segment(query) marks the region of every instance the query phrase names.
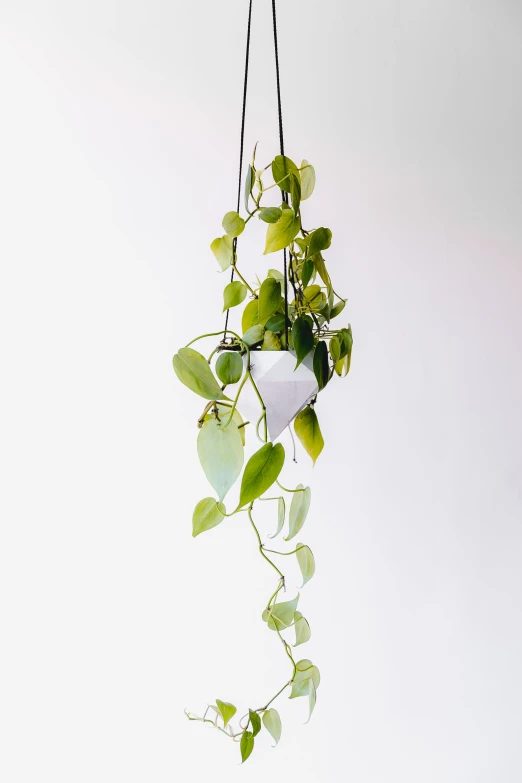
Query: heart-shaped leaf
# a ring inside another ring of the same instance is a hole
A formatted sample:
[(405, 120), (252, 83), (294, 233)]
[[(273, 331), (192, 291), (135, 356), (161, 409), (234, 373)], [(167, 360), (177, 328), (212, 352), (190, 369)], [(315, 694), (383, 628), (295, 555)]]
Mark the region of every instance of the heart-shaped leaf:
[(300, 183), (300, 173), (295, 163), (289, 158), (278, 154), (273, 161), (271, 166), (272, 174), (275, 183), (279, 185), (280, 189), (290, 193), (291, 177), (292, 174)]
[(237, 352), (229, 351), (224, 351), (218, 358), (216, 364), (216, 373), (220, 381), (225, 385), (237, 383), (241, 378), (243, 371), (243, 362), (241, 357)]
[(233, 239), (227, 235), (220, 238), (217, 238), (211, 243), (210, 248), (214, 254), (223, 272), (231, 265), (233, 258)]
[(264, 712), (262, 717), (263, 723), (266, 729), (271, 735), (275, 741), (276, 746), (281, 736), (282, 728), (281, 720), (278, 712), (273, 707)]
[(296, 672), (293, 679), (291, 694), (289, 698), (293, 698), (309, 695), (309, 682), (312, 681), (316, 689), (320, 683), (320, 674), (318, 668), (313, 665), (311, 661), (307, 659), (303, 659), (296, 664)]
[(315, 561), (311, 550), (308, 546), (301, 544), (297, 544), (297, 550), (296, 555), (303, 578), (303, 586), (311, 579), (315, 572)]
[(264, 332), (264, 328), (261, 324), (257, 324), (250, 327), (243, 335), (242, 340), (250, 347), (261, 341), (263, 338)]
[(180, 381), (195, 393), (209, 400), (229, 399), (220, 388), (210, 368), (206, 359), (198, 352), (189, 347), (179, 349), (178, 353), (173, 358), (173, 368)]
[(311, 632), (310, 627), (307, 621), (300, 612), (296, 611), (294, 615), (294, 625), (296, 637), (296, 641), (294, 647), (298, 646), (303, 643), (306, 643), (311, 637)]
[(259, 310), (258, 299), (253, 299), (246, 305), (243, 311), (242, 318), (242, 334), (246, 333), (248, 329), (253, 326), (259, 324)]
[(300, 173), (301, 179), (301, 197), (303, 201), (307, 199), (312, 195), (315, 185), (316, 179), (314, 167), (305, 160), (303, 160), (301, 164), (301, 169)]
[(276, 312), (279, 307), (281, 300), (281, 282), (271, 277), (267, 277), (262, 284), (259, 293), (259, 320), (261, 323), (269, 318), (272, 314)]
[(228, 283), (223, 292), (223, 311), (238, 305), (243, 302), (247, 294), (247, 288), (241, 281), (234, 281), (229, 283)]
[(249, 721), (252, 729), (253, 737), (257, 736), (261, 729), (261, 719), (258, 713), (249, 709)]
[(315, 410), (312, 406), (306, 406), (296, 417), (294, 423), (294, 429), (299, 439), (307, 452), (312, 459), (314, 465), (324, 446), (324, 442)]
[(303, 488), (301, 484), (297, 487), (298, 491), (293, 492), (289, 515), (289, 532), (286, 541), (290, 540), (300, 531), (304, 524), (309, 510), (311, 499), (311, 492), (310, 487)]
[(234, 211), (227, 212), (223, 219), (222, 224), (223, 228), (228, 236), (233, 238), (239, 236), (243, 232), (245, 225), (245, 221), (240, 217), (238, 213)]
[(276, 537), (281, 531), (284, 524), (285, 518), (285, 501), (283, 497), (278, 497), (278, 524), (276, 532), (271, 536), (267, 536), (272, 539)]
[(274, 445), (270, 442), (262, 446), (249, 460), (244, 471), (241, 486), (238, 509), (249, 504), (265, 492), (275, 481), (278, 477), (284, 464), (285, 454), (282, 444)]
[(213, 498), (205, 498), (196, 505), (193, 513), (192, 522), (192, 533), (193, 537), (214, 527), (221, 523), (224, 518), (226, 511), (224, 506)]
[(262, 208), (258, 214), (260, 219), (267, 223), (276, 223), (281, 216), (281, 209), (277, 207), (268, 207), (266, 208)]
[(281, 216), (277, 222), (268, 225), (266, 239), (266, 244), (264, 254), (275, 252), (281, 250), (289, 245), (296, 236), (300, 228), (300, 219), (296, 217), (293, 210), (287, 205), (283, 203), (282, 207)]
[(197, 448), (200, 461), (208, 481), (217, 493), (221, 502), (240, 474), (243, 463), (243, 444), (237, 425), (233, 420), (226, 424), (219, 422), (214, 418), (205, 421), (198, 434)]
[(293, 622), (294, 616), (299, 599), (299, 593), (295, 598), (289, 601), (281, 602), (273, 604), (270, 610), (265, 609), (262, 614), (262, 619), (268, 623), (268, 627), (272, 630), (282, 630), (290, 626)]
[(216, 699), (216, 703), (219, 713), (223, 719), (224, 727), (226, 727), (228, 723), (237, 711), (236, 707), (232, 704)]
[(254, 737), (253, 733), (249, 731), (244, 731), (241, 737), (240, 744), (240, 748), (242, 763), (244, 763), (252, 753), (254, 746)]
[(318, 383), (319, 390), (323, 389), (328, 382), (330, 369), (328, 359), (328, 349), (325, 341), (322, 340), (317, 343), (314, 353), (313, 362), (313, 368), (316, 379)]
[(326, 228), (322, 227), (317, 229), (310, 235), (310, 239), (308, 247), (308, 256), (313, 256), (317, 253), (330, 247), (332, 236), (332, 232)]

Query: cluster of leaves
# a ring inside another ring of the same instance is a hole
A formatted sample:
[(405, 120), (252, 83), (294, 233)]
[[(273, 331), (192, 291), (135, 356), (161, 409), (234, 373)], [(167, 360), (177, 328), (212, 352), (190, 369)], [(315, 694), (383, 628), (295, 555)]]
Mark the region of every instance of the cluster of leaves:
[[(308, 641), (312, 633), (306, 618), (297, 610), (300, 594), (289, 600), (277, 600), (286, 586), (284, 574), (268, 555), (295, 555), (305, 585), (315, 573), (315, 563), (311, 548), (300, 542), (289, 552), (276, 551), (263, 544), (253, 516), (255, 502), (273, 501), (277, 510), (277, 528), (271, 539), (280, 534), (288, 518), (287, 542), (293, 539), (302, 529), (310, 509), (311, 491), (302, 485), (288, 490), (278, 481), (286, 459), (283, 445), (268, 442), (266, 409), (251, 373), (251, 351), (291, 349), (296, 357), (296, 369), (304, 360), (314, 371), (319, 392), (328, 384), (334, 374), (345, 376), (351, 367), (352, 335), (350, 326), (332, 330), (329, 323), (343, 312), (347, 300), (336, 295), (322, 254), (331, 246), (331, 231), (323, 227), (307, 230), (302, 225), (301, 203), (311, 196), (315, 185), (315, 171), (305, 160), (299, 168), (288, 157), (278, 156), (264, 169), (255, 169), (255, 149), (245, 182), (245, 217), (230, 211), (223, 218), (224, 235), (212, 241), (211, 248), (223, 272), (233, 266), (236, 278), (224, 288), (223, 311), (238, 306), (251, 296), (242, 313), (241, 336), (229, 330), (207, 359), (188, 344), (173, 357), (173, 367), (181, 382), (208, 402), (198, 420), (198, 455), (205, 474), (217, 497), (206, 497), (198, 502), (193, 513), (192, 532), (195, 537), (221, 524), (226, 517), (245, 512), (257, 539), (259, 552), (278, 575), (277, 585), (262, 613), (262, 619), (278, 637), (292, 666), (291, 676), (275, 696), (260, 708), (250, 710), (240, 719), (237, 731), (230, 725), (237, 711), (233, 704), (218, 699), (199, 717), (187, 712), (188, 719), (208, 723), (239, 742), (243, 762), (251, 755), (257, 737), (263, 726), (277, 743), (281, 735), (281, 719), (272, 702), (289, 687), (291, 698), (308, 696), (311, 717), (320, 680), (319, 670), (308, 658), (295, 662), (292, 649)], [(287, 278), (276, 269), (269, 269), (263, 281), (251, 286), (237, 267), (237, 238), (255, 215), (267, 224), (265, 254), (285, 250), (288, 255)], [(237, 408), (242, 390), (249, 381), (260, 402), (260, 415), (254, 433), (264, 444), (245, 462), (246, 423)], [(314, 463), (324, 444), (313, 401), (294, 418), (295, 432)], [(238, 505), (228, 514), (224, 501), (228, 493), (241, 475)], [(265, 193), (274, 187), (280, 192), (281, 206), (266, 206), (261, 203)], [(268, 498), (264, 493), (276, 485), (284, 492)], [(293, 628), (295, 643), (291, 643), (283, 635)], [(263, 177), (269, 169), (274, 183), (267, 185)], [(288, 515), (284, 495), (292, 494)], [(233, 399), (225, 393), (231, 387), (236, 387)], [(264, 428), (264, 438), (258, 434), (261, 424)], [(220, 332), (195, 338), (216, 337)], [(213, 371), (211, 362), (217, 354)]]

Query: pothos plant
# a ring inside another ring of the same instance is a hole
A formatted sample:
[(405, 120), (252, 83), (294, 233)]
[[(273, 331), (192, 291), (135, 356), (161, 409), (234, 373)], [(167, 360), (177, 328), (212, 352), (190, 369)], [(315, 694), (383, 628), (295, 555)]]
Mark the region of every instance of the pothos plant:
[[(344, 311), (346, 300), (335, 293), (323, 254), (330, 246), (332, 235), (328, 228), (305, 228), (300, 204), (311, 196), (315, 185), (315, 170), (305, 159), (299, 168), (290, 158), (280, 155), (264, 168), (256, 169), (255, 151), (247, 172), (244, 195), (245, 218), (236, 211), (227, 212), (222, 223), (225, 234), (212, 242), (211, 249), (223, 272), (232, 266), (234, 279), (224, 287), (223, 310), (237, 307), (250, 297), (242, 313), (242, 335), (227, 329), (197, 337), (173, 356), (173, 368), (182, 383), (208, 401), (198, 419), (197, 452), (206, 477), (218, 496), (201, 499), (194, 509), (192, 523), (194, 537), (220, 524), (227, 517), (244, 512), (254, 532), (259, 552), (276, 574), (274, 589), (262, 610), (262, 619), (279, 640), (291, 666), (288, 680), (260, 707), (248, 709), (234, 729), (231, 722), (237, 711), (234, 704), (218, 699), (199, 716), (186, 711), (188, 719), (208, 723), (239, 743), (243, 763), (250, 755), (263, 725), (277, 743), (281, 734), (281, 719), (273, 704), (288, 688), (291, 698), (308, 696), (311, 717), (320, 680), (319, 668), (306, 658), (296, 660), (294, 649), (309, 640), (311, 633), (308, 622), (299, 609), (299, 594), (288, 600), (281, 600), (281, 592), (286, 590), (285, 577), (274, 558), (296, 555), (305, 585), (316, 572), (312, 550), (302, 542), (285, 552), (266, 547), (254, 519), (257, 502), (273, 501), (277, 515), (277, 528), (273, 538), (281, 534), (286, 518), (286, 497), (290, 496), (287, 542), (295, 538), (305, 523), (311, 500), (311, 488), (301, 485), (289, 490), (279, 481), (286, 457), (283, 444), (269, 442), (266, 407), (252, 374), (252, 352), (292, 350), (297, 367), (307, 358), (311, 358), (318, 391), (322, 391), (334, 375), (345, 376), (351, 367), (352, 337), (351, 325), (334, 330), (330, 323)], [(265, 256), (284, 249), (288, 255), (287, 276), (275, 269), (268, 269), (263, 282), (251, 285), (238, 267), (237, 238), (254, 217), (267, 223)], [(294, 419), (294, 431), (315, 464), (324, 444), (315, 408), (317, 393)], [(252, 433), (263, 443), (243, 466), (247, 424), (238, 410), (241, 393), (247, 383), (251, 384), (259, 402), (260, 414)], [(223, 500), (242, 472), (238, 505), (228, 513)], [(223, 337), (207, 358), (190, 346), (201, 339)], [(273, 189), (280, 194), (280, 205), (266, 205), (266, 195)], [(265, 495), (275, 485), (283, 494)], [(294, 638), (293, 645), (287, 635), (292, 627)], [(273, 181), (266, 183), (268, 171)]]

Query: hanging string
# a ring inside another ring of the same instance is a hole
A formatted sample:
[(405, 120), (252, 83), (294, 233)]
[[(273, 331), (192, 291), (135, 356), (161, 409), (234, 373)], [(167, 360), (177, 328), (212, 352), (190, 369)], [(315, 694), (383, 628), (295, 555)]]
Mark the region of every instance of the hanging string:
[[(241, 197), (242, 181), (242, 174), (244, 147), (244, 142), (245, 120), (248, 77), (250, 46), (252, 6), (252, 0), (249, 0), (249, 5), (247, 29), (247, 35), (244, 76), (241, 127), (240, 140), (239, 173), (238, 178), (237, 212), (239, 213)], [(230, 309), (227, 309), (226, 313), (224, 333), (224, 340), (226, 340), (229, 317)], [(233, 255), (234, 261), (236, 256), (237, 242), (237, 236), (233, 241)], [(230, 282), (234, 281), (234, 266), (232, 266)]]
[[(252, 0), (249, 0), (244, 78), (241, 127), (237, 207), (237, 212), (239, 212), (241, 199), (245, 120), (250, 47)], [(284, 144), (281, 99), (279, 64), (276, 11), (276, 2), (272, 0), (272, 12), (277, 92), (280, 153), (284, 157)], [(285, 331), (285, 348), (288, 349), (288, 291), (287, 268), (287, 252), (285, 247), (283, 252)], [(226, 341), (230, 308), (226, 312), (224, 335)], [(233, 256), (235, 261), (237, 246), (237, 236), (233, 241)], [(288, 195), (283, 190), (282, 197), (284, 202), (288, 204)], [(232, 267), (230, 282), (234, 281), (234, 265)]]

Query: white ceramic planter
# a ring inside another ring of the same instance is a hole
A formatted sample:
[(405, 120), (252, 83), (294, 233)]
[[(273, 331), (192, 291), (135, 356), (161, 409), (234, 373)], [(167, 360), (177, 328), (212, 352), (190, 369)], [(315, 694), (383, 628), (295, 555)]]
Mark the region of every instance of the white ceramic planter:
[[(296, 357), (293, 351), (251, 351), (250, 356), (252, 377), (266, 405), (267, 423), (270, 440), (275, 440), (318, 391), (318, 386), (312, 367), (312, 353), (295, 369)], [(254, 408), (247, 411), (248, 415), (254, 417), (256, 412)], [(252, 420), (256, 421), (261, 411), (258, 403), (257, 416)], [(251, 408), (252, 400), (249, 394), (248, 408)], [(243, 409), (240, 400), (239, 409)]]

